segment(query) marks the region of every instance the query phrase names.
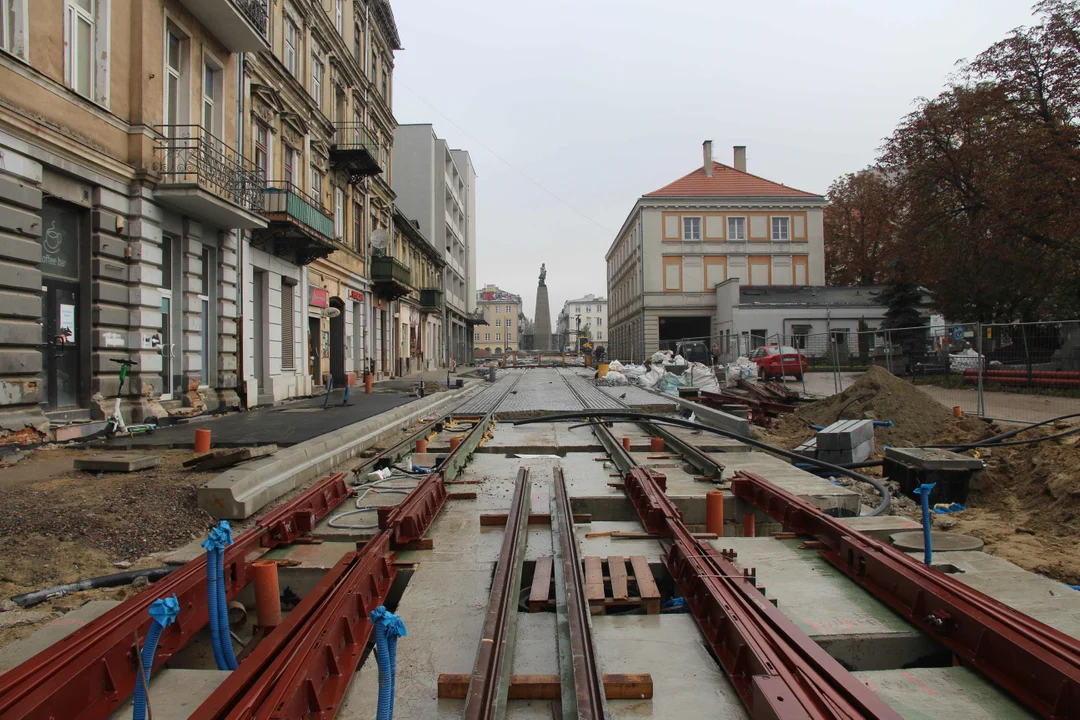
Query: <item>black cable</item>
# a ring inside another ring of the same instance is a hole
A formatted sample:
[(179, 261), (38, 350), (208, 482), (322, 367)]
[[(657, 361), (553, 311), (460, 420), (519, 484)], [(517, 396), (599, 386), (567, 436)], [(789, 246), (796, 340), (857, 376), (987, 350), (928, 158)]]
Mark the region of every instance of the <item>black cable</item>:
[(836, 419), (838, 421), (842, 418), (842, 414), (849, 407), (856, 402), (863, 400), (868, 399), (873, 397), (873, 395), (864, 395), (854, 398), (844, 405), (837, 414)]
[(980, 441), (975, 443), (960, 445), (927, 445), (919, 447), (930, 449), (947, 449), (956, 452), (955, 451), (989, 448), (996, 448), (1038, 444), (1045, 441), (1061, 438), (1080, 433), (1080, 425), (1076, 425), (1068, 430), (1055, 434), (1034, 438), (1027, 440), (1019, 440), (1003, 442)]
[(872, 485), (881, 497), (881, 503), (868, 515), (875, 516), (886, 514), (891, 502), (891, 495), (886, 485), (878, 479), (858, 473), (842, 466), (803, 456), (736, 433), (681, 419), (635, 411), (585, 410), (579, 412), (559, 413), (533, 418), (511, 421), (512, 425), (533, 424), (542, 422), (565, 421), (586, 418), (596, 418), (612, 422), (634, 422), (645, 421), (704, 431), (736, 440), (798, 462), (812, 463), (822, 468), (835, 471), (854, 480)]
[(86, 579), (70, 583), (58, 585), (14, 596), (10, 600), (22, 607), (30, 607), (56, 597), (62, 597), (72, 593), (101, 588), (115, 587), (130, 584), (139, 577), (143, 577), (152, 582), (162, 578), (183, 566), (167, 566), (156, 568), (130, 571)]
[(1016, 436), (1036, 428), (1073, 418), (1080, 417), (1080, 413), (1071, 413), (1030, 425), (1005, 432), (991, 437), (968, 446), (954, 446), (960, 449), (970, 449), (970, 447), (980, 447)]

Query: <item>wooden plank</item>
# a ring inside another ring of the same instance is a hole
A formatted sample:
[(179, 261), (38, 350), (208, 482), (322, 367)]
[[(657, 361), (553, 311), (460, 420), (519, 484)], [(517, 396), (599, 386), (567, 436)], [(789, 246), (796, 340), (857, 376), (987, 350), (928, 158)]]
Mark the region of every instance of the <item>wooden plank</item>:
[[(510, 679), (508, 699), (522, 699), (555, 700), (560, 699), (561, 683), (559, 675), (513, 675)], [(653, 699), (653, 683), (650, 673), (642, 674), (604, 674), (602, 678), (606, 699)], [(467, 699), (471, 676), (468, 674), (445, 674), (438, 675), (437, 688), (437, 698), (442, 699)]]
[(624, 558), (620, 556), (612, 556), (607, 559), (608, 565), (608, 571), (612, 589), (612, 599), (617, 600), (626, 600), (629, 598), (627, 578), (627, 572)]
[[(480, 526), (505, 526), (507, 519), (507, 513), (482, 513), (480, 516)], [(551, 520), (550, 514), (542, 513), (533, 513), (529, 515), (529, 525), (550, 525)], [(575, 514), (573, 520), (574, 524), (588, 524), (592, 522), (592, 514)]]
[(542, 556), (536, 559), (529, 601), (530, 612), (538, 612), (545, 608), (550, 602), (550, 592), (553, 569), (553, 556)]
[[(657, 613), (659, 609), (658, 604), (661, 596), (653, 575), (646, 558), (642, 556), (631, 556), (630, 560), (638, 590), (638, 595), (642, 600), (651, 601), (655, 601)], [(650, 609), (649, 614), (654, 614)]]
[(586, 557), (584, 560), (585, 567), (586, 595), (590, 602), (596, 601), (603, 602), (605, 598), (602, 563), (601, 557)]

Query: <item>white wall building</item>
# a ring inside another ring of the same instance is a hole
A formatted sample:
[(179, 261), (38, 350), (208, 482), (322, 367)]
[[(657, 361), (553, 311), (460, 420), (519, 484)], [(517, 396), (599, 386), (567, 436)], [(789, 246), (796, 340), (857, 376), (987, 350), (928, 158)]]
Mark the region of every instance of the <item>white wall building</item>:
[(717, 328), (717, 286), (731, 279), (738, 285), (771, 286), (824, 285), (825, 268), (822, 211), (827, 202), (823, 196), (802, 191), (746, 173), (746, 147), (735, 146), (732, 167), (713, 161), (711, 140), (703, 144), (703, 165), (676, 181), (638, 199), (606, 255), (610, 322), (609, 357), (639, 361), (661, 348), (668, 348), (681, 339), (715, 339)]
[(589, 294), (582, 297), (566, 301), (559, 314), (555, 331), (562, 347), (574, 347), (573, 337), (577, 334), (579, 327), (582, 332), (587, 332), (594, 346), (601, 345), (607, 346), (610, 336), (608, 325), (608, 302), (606, 298)]
[(443, 254), (446, 263), (444, 289), (446, 312), (443, 331), (448, 332), (450, 355), (459, 362), (465, 362), (470, 356), (472, 334), (470, 313), (475, 307), (475, 279), (472, 270), (475, 264), (475, 174), (468, 152), (459, 150), (451, 150), (445, 141), (437, 137), (431, 124), (400, 125), (395, 132), (393, 163), (393, 188), (398, 196), (395, 204), (409, 217), (418, 220), (420, 230)]

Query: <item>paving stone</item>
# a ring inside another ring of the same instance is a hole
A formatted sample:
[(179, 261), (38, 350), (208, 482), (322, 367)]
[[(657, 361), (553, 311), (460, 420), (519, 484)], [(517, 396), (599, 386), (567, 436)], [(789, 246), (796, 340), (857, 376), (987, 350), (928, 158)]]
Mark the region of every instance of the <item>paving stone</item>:
[(136, 455), (124, 453), (108, 453), (74, 459), (74, 468), (80, 470), (102, 472), (132, 472), (157, 466), (161, 460), (161, 456), (151, 455)]

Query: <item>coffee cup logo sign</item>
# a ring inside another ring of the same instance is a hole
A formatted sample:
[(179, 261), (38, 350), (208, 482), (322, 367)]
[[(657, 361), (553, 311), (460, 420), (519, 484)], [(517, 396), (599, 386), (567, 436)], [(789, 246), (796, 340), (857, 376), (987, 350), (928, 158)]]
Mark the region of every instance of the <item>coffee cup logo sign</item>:
[(59, 270), (66, 268), (68, 262), (66, 258), (61, 257), (60, 253), (64, 239), (63, 232), (56, 228), (56, 221), (53, 221), (51, 227), (46, 231), (43, 243), (46, 253), (43, 258), (44, 262), (55, 267)]

